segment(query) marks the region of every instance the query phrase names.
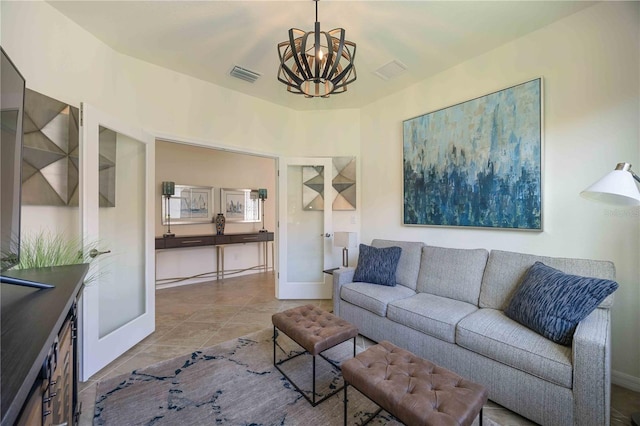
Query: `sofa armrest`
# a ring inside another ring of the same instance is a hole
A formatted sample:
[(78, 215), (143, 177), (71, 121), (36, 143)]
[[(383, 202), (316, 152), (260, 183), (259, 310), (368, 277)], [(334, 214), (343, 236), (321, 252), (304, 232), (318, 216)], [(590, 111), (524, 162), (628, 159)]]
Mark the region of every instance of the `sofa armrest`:
[(351, 267), (337, 269), (333, 273), (333, 315), (340, 316), (339, 312), (340, 292), (341, 286), (348, 283), (352, 282), (355, 271), (355, 268)]
[(610, 369), (611, 355), (611, 317), (609, 309), (597, 308), (578, 325), (573, 337), (573, 376), (574, 410), (575, 415), (574, 424), (579, 425), (610, 425), (610, 389), (611, 373)]

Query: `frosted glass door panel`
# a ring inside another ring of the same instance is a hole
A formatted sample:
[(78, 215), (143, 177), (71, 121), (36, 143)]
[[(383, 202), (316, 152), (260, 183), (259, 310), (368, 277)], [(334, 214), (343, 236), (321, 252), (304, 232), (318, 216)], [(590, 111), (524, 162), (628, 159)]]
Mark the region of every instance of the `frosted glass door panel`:
[(280, 299), (331, 299), (332, 285), (326, 281), (322, 271), (328, 268), (332, 257), (332, 219), (331, 200), (325, 196), (326, 189), (332, 190), (330, 173), (332, 165), (331, 158), (285, 158), (279, 160), (279, 191), (278, 208), (279, 212), (278, 279), (276, 285), (276, 297)]
[(100, 273), (99, 317), (100, 321), (99, 334), (101, 338), (143, 314), (145, 310), (145, 237), (145, 144), (139, 141), (100, 126), (99, 138), (102, 167), (99, 176), (101, 199), (101, 206), (99, 210), (99, 222), (101, 246), (110, 248), (111, 254), (96, 259), (101, 262), (100, 268), (104, 273)]
[(95, 244), (89, 274), (97, 278), (84, 289), (79, 305), (80, 317), (80, 380), (85, 381), (155, 330), (154, 230), (153, 212), (156, 192), (154, 174), (155, 152), (155, 140), (152, 136), (84, 103), (81, 106), (80, 143), (80, 188), (81, 226), (83, 240)]
[[(323, 280), (322, 271), (324, 267), (324, 218), (323, 211), (310, 209), (305, 211), (303, 201), (303, 168), (308, 166), (289, 165), (288, 170), (288, 197), (287, 202), (288, 206), (287, 225), (288, 230), (287, 243), (288, 247), (287, 256), (288, 277), (290, 281), (301, 282), (317, 282)], [(322, 187), (319, 182), (318, 190), (323, 191)]]

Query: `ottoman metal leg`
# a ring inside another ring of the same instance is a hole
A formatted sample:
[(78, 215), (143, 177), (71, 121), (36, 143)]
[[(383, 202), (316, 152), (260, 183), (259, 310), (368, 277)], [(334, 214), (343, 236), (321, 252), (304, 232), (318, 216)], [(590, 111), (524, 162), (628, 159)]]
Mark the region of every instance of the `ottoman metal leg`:
[(312, 398), (313, 400), (312, 405), (315, 406), (316, 404), (316, 379), (315, 381), (316, 375), (316, 355), (312, 356), (312, 366), (313, 364), (312, 373)]
[[(284, 364), (285, 362), (304, 354), (310, 354), (306, 350), (281, 361), (277, 361), (276, 352), (276, 340), (279, 334), (276, 326), (274, 326), (273, 347), (273, 363), (276, 368), (295, 388), (310, 404), (314, 407), (324, 401), (338, 393), (343, 388), (341, 387), (336, 389), (332, 392), (326, 395), (318, 401), (316, 401), (316, 356), (312, 354), (312, 398), (309, 398), (305, 392), (280, 368), (280, 365)], [(340, 370), (340, 367), (321, 353), (317, 354), (324, 359), (336, 369)], [(356, 336), (353, 339), (353, 351), (355, 357), (356, 349)]]
[(273, 330), (273, 362), (275, 366), (276, 360), (276, 345), (277, 333), (277, 329), (274, 325)]

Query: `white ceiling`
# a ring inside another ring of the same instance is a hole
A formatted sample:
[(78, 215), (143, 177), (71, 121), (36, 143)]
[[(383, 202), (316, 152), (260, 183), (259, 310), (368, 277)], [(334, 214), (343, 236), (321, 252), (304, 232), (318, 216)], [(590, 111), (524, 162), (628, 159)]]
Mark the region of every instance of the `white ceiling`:
[[(355, 62), (357, 81), (348, 86), (347, 92), (325, 99), (319, 98), (309, 99), (286, 92), (285, 86), (276, 79), (279, 62), (276, 44), (287, 39), (289, 29), (293, 27), (311, 31), (315, 20), (315, 5), (311, 0), (267, 1), (61, 1), (48, 1), (55, 8), (118, 52), (237, 91), (298, 110), (357, 108), (406, 87), (594, 4), (586, 1), (362, 1), (324, 0), (319, 2), (319, 21), (323, 30), (341, 27), (346, 30), (346, 38), (357, 44)], [(409, 70), (385, 82), (373, 73), (391, 60), (400, 60)], [(231, 77), (228, 73), (235, 64), (262, 73), (261, 77), (253, 84)]]

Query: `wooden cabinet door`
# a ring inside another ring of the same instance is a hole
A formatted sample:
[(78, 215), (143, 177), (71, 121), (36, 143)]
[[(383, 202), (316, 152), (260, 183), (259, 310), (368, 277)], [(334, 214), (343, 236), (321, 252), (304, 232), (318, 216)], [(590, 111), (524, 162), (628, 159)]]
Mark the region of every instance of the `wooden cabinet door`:
[(19, 426), (33, 426), (42, 424), (43, 416), (43, 394), (46, 388), (46, 381), (39, 381), (31, 393), (16, 424)]
[(48, 397), (51, 398), (51, 421), (53, 425), (66, 424), (72, 424), (73, 412), (73, 363), (72, 320), (70, 317), (65, 323), (59, 335), (59, 344), (56, 369), (54, 371)]

